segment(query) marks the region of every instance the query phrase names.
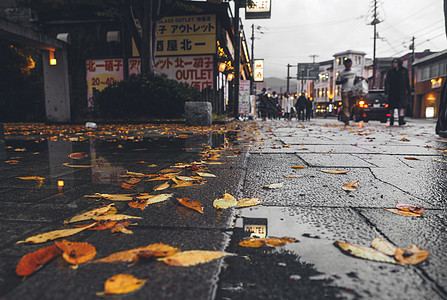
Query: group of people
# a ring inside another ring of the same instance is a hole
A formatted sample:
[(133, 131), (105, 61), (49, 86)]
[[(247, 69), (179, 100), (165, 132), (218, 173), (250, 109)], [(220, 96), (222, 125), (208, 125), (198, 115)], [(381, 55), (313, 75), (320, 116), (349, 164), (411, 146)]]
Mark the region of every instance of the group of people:
[(295, 100), (293, 96), (288, 92), (284, 93), (284, 95), (278, 95), (275, 91), (270, 95), (267, 94), (265, 88), (263, 88), (261, 94), (258, 95), (256, 104), (257, 110), (257, 115), (261, 117), (263, 120), (270, 119), (278, 119), (283, 118), (290, 121), (295, 113), (297, 120), (310, 120), (313, 112), (312, 101), (305, 96), (305, 93), (301, 93), (299, 97)]
[[(402, 66), (402, 61), (399, 59), (392, 59), (392, 67), (387, 72), (385, 83), (385, 91), (390, 111), (390, 126), (394, 126), (394, 112), (397, 108), (399, 117), (398, 124), (401, 125), (405, 125), (406, 123), (404, 119), (405, 114), (405, 110), (407, 106), (410, 93), (410, 86), (408, 70)], [(348, 58), (343, 61), (345, 68), (338, 76), (336, 80), (336, 85), (341, 85), (342, 107), (343, 107), (342, 120), (346, 125), (349, 125), (350, 114), (353, 107), (357, 100), (357, 96), (354, 92), (354, 86), (363, 78), (356, 75), (355, 71), (351, 70), (352, 60)]]

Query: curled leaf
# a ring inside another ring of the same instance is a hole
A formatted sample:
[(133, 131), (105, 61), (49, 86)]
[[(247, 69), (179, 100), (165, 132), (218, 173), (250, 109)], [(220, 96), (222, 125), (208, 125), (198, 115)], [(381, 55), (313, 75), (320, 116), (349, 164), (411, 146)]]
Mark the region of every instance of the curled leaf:
[(61, 254), (61, 252), (56, 245), (52, 245), (47, 247), (39, 249), (31, 253), (27, 254), (21, 258), (16, 268), (16, 274), (20, 276), (25, 276), (29, 275), (33, 273), (40, 268), (45, 264)]
[(386, 210), (393, 213), (405, 216), (414, 217), (423, 217), (423, 215), (422, 214), (409, 211), (397, 209), (384, 209)]
[(84, 242), (72, 242), (65, 240), (55, 242), (55, 244), (59, 249), (63, 251), (62, 256), (68, 263), (76, 265), (84, 263), (93, 259), (96, 255), (96, 250), (94, 246), (88, 243)]
[(190, 198), (185, 197), (183, 198), (177, 198), (177, 200), (180, 204), (184, 206), (192, 209), (198, 211), (198, 212), (203, 214), (203, 207), (201, 202), (190, 200)]
[(103, 214), (109, 211), (110, 209), (114, 204), (112, 202), (112, 204), (102, 207), (74, 216), (66, 223), (70, 223), (77, 222), (90, 219), (94, 216), (98, 216)]
[(371, 242), (371, 246), (378, 251), (390, 256), (394, 256), (395, 253), (397, 249), (397, 247), (396, 247), (382, 239), (378, 237)]
[(133, 234), (133, 231), (127, 228), (126, 227), (123, 223), (117, 223), (116, 225), (111, 228), (111, 232), (114, 233), (132, 234)]
[(297, 240), (293, 238), (286, 237), (278, 238), (273, 237), (271, 238), (249, 238), (244, 240), (239, 243), (240, 246), (245, 247), (256, 248), (260, 247), (264, 245), (272, 247), (281, 246), (282, 246), (288, 243), (292, 243), (297, 242)]
[(101, 262), (105, 263), (122, 262), (137, 262), (139, 257), (149, 258), (153, 256), (158, 257), (169, 256), (174, 254), (178, 252), (179, 248), (172, 247), (172, 246), (160, 243), (152, 244), (146, 246), (118, 252), (112, 254), (104, 258), (93, 261), (94, 263)]
[(404, 264), (411, 264), (415, 265), (420, 263), (426, 260), (429, 256), (430, 252), (426, 250), (424, 250), (414, 245), (413, 245), (406, 249), (404, 249), (398, 248), (395, 253), (394, 256), (399, 263)]
[(224, 252), (216, 251), (190, 250), (192, 251), (188, 251), (180, 252), (174, 255), (158, 259), (171, 266), (181, 266), (186, 267), (209, 262), (213, 260), (218, 259), (225, 256), (232, 255), (232, 254)]
[(336, 245), (345, 252), (356, 257), (374, 261), (384, 262), (396, 264), (396, 261), (388, 256), (380, 252), (370, 248), (355, 245), (348, 243), (337, 241), (336, 240)]
[(224, 193), (223, 197), (214, 200), (213, 205), (216, 209), (224, 209), (236, 206), (237, 204), (237, 200), (231, 195), (227, 193)]
[(344, 190), (347, 192), (354, 191), (358, 189), (358, 185), (359, 181), (353, 181), (355, 182), (350, 182), (343, 185), (342, 188)]
[(129, 274), (117, 274), (107, 279), (104, 285), (104, 290), (105, 294), (124, 294), (132, 292), (137, 290), (141, 288), (143, 284), (148, 280), (146, 279), (139, 279)]
[(320, 170), (323, 172), (333, 174), (346, 174), (350, 171), (338, 170)]
[(411, 205), (404, 203), (403, 203), (399, 201), (396, 205), (396, 208), (400, 210), (404, 210), (420, 214), (426, 209), (423, 206), (419, 207)]

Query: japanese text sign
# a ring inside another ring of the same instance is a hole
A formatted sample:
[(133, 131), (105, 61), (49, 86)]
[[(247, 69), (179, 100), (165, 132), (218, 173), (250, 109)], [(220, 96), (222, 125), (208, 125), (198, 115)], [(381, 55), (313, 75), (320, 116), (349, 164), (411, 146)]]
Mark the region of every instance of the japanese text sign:
[(260, 82), (264, 81), (264, 60), (262, 59), (255, 59), (254, 62), (254, 81), (256, 82)]
[(271, 15), (271, 0), (252, 0), (252, 5), (247, 5), (245, 9), (245, 18), (248, 19), (270, 19)]
[(158, 23), (157, 31), (158, 35), (156, 45), (156, 56), (178, 55), (199, 54), (214, 54), (216, 51), (216, 15), (193, 15), (191, 16), (173, 16), (162, 18)]
[(92, 101), (94, 90), (98, 91), (102, 91), (106, 87), (114, 83), (123, 79), (123, 59), (93, 59), (86, 61), (86, 75), (88, 90), (87, 89), (88, 101), (89, 108), (93, 105)]

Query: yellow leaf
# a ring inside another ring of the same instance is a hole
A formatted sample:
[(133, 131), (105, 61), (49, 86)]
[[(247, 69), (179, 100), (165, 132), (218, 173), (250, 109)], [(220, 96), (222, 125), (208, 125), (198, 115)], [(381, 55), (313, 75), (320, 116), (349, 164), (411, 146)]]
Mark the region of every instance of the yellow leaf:
[(282, 181), (281, 183), (277, 183), (264, 186), (264, 188), (273, 189), (282, 188), (284, 183)]
[(358, 189), (358, 182), (360, 181), (353, 181), (355, 182), (350, 182), (343, 185), (342, 188), (344, 190), (347, 192), (354, 191)]
[(63, 163), (62, 165), (66, 167), (79, 168), (89, 168), (97, 166), (95, 165), (74, 165), (67, 163)]
[(203, 177), (209, 177), (213, 178), (217, 176), (215, 175), (210, 173), (202, 172), (196, 172), (197, 175)]
[(333, 174), (346, 174), (350, 171), (336, 170), (320, 170), (323, 172)]
[(306, 166), (298, 165), (294, 166), (291, 167), (294, 169), (299, 169), (306, 168)]
[(86, 195), (83, 197), (104, 199), (112, 201), (132, 201), (135, 194), (102, 194), (98, 193), (94, 195)]
[(396, 247), (382, 239), (378, 237), (371, 242), (371, 246), (375, 249), (385, 254), (393, 257), (397, 249), (397, 247)]
[(227, 193), (224, 193), (223, 197), (214, 200), (213, 205), (216, 209), (224, 209), (236, 206), (237, 204), (237, 202), (235, 198), (231, 195)]
[(147, 204), (152, 204), (164, 201), (170, 198), (174, 194), (160, 194), (158, 195), (153, 195), (137, 196), (136, 199), (141, 200), (147, 200)]
[(121, 232), (119, 233), (129, 234), (133, 234), (133, 231), (129, 229), (126, 228), (123, 224), (119, 223), (117, 224), (111, 228), (111, 232), (114, 233)]
[(237, 201), (237, 207), (247, 207), (259, 205), (261, 203), (259, 199), (257, 198), (245, 198)]
[(88, 243), (84, 242), (71, 242), (64, 239), (59, 242), (55, 242), (55, 244), (59, 249), (63, 251), (62, 255), (65, 261), (69, 262), (68, 263), (76, 265), (84, 263), (93, 259), (96, 254), (96, 250), (94, 246)]
[(159, 191), (164, 190), (170, 187), (169, 183), (167, 182), (164, 183), (156, 186), (155, 186), (153, 190), (155, 191)]
[(143, 284), (148, 280), (146, 279), (139, 279), (129, 274), (117, 274), (107, 279), (104, 285), (104, 290), (105, 294), (124, 294), (132, 292), (137, 290), (141, 288)]
[(182, 205), (191, 209), (198, 211), (198, 212), (203, 214), (203, 207), (202, 203), (190, 199), (190, 198), (185, 197), (183, 198), (177, 198), (177, 201)]
[(286, 237), (278, 238), (273, 237), (271, 238), (249, 238), (244, 240), (239, 243), (240, 246), (244, 247), (257, 248), (266, 245), (271, 247), (282, 246), (288, 243), (298, 242), (297, 241), (297, 240), (293, 238)]
[(76, 234), (91, 227), (95, 225), (97, 223), (93, 223), (89, 225), (81, 228), (74, 228), (58, 230), (48, 232), (29, 237), (24, 241), (16, 242), (19, 243), (23, 242), (28, 243), (43, 243), (47, 241), (69, 236)]
[(355, 245), (338, 241), (336, 241), (336, 245), (349, 254), (354, 256), (357, 257), (369, 260), (396, 264), (396, 261), (388, 256), (380, 252), (370, 248)]
[(110, 210), (110, 208), (114, 205), (112, 202), (112, 204), (102, 207), (74, 216), (66, 223), (70, 223), (77, 222), (90, 219), (94, 216), (98, 216), (103, 214)]
[(395, 253), (394, 256), (397, 261), (402, 264), (411, 264), (415, 265), (420, 263), (425, 260), (429, 257), (430, 252), (426, 250), (424, 250), (414, 245), (413, 245), (406, 249), (404, 249), (398, 248)]
[(160, 243), (152, 244), (143, 247), (133, 248), (135, 249), (126, 250), (114, 253), (104, 258), (93, 261), (95, 263), (101, 262), (105, 263), (122, 262), (134, 262), (138, 261), (139, 256), (143, 257), (148, 258), (152, 256), (160, 257), (172, 255), (178, 252), (180, 248), (175, 248), (169, 245), (164, 244)]
[(41, 181), (46, 179), (44, 177), (34, 176), (30, 176), (26, 177), (17, 177), (18, 179), (25, 180), (34, 180)]
[(158, 259), (171, 266), (182, 266), (186, 267), (209, 262), (213, 260), (218, 259), (225, 256), (232, 255), (232, 254), (224, 252), (214, 251), (193, 250), (189, 251), (180, 252), (174, 255)]
[(423, 215), (422, 214), (409, 211), (405, 210), (397, 209), (384, 209), (386, 210), (396, 214), (399, 214), (404, 216), (415, 217), (423, 217)]
[(120, 214), (117, 214), (113, 215), (95, 216), (92, 217), (92, 219), (97, 221), (106, 220), (117, 221), (131, 219), (142, 219), (142, 217), (133, 216)]

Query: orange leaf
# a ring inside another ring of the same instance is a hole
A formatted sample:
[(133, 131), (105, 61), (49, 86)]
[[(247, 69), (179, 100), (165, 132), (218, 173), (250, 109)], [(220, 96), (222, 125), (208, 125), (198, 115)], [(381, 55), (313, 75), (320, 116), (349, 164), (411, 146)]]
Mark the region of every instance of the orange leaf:
[(75, 152), (77, 153), (72, 153), (67, 156), (70, 157), (70, 158), (78, 160), (83, 159), (87, 157), (88, 157), (88, 155), (82, 152)]
[(404, 249), (398, 248), (394, 254), (395, 258), (399, 263), (404, 264), (411, 264), (415, 265), (420, 263), (425, 260), (429, 257), (430, 252), (426, 250), (424, 250), (414, 245), (413, 245), (406, 249)]
[(139, 279), (129, 274), (118, 274), (107, 279), (104, 285), (104, 290), (105, 294), (124, 294), (132, 292), (140, 289), (143, 284), (148, 280), (144, 279)]
[(139, 178), (132, 177), (127, 179), (126, 178), (125, 182), (131, 185), (137, 184), (137, 183), (141, 182), (141, 179)]
[(118, 223), (113, 227), (111, 228), (111, 232), (114, 233), (121, 232), (119, 233), (129, 234), (133, 234), (133, 230), (132, 232), (131, 230), (126, 228), (126, 226), (122, 223)]
[(94, 246), (88, 243), (84, 242), (72, 242), (65, 240), (55, 242), (56, 246), (63, 251), (62, 256), (68, 263), (76, 265), (84, 263), (93, 259), (96, 255), (96, 250)]
[(404, 216), (415, 217), (423, 217), (423, 215), (419, 213), (411, 212), (406, 210), (394, 209), (384, 209), (386, 210), (396, 214), (399, 214)]
[(418, 207), (397, 201), (399, 202), (396, 204), (396, 208), (400, 210), (404, 210), (416, 213), (421, 213), (425, 210), (423, 206), (419, 207)]
[(135, 185), (126, 183), (123, 183), (121, 186), (122, 188), (127, 189), (131, 189), (135, 188)]
[(225, 252), (215, 251), (192, 250), (190, 251), (186, 251), (177, 253), (177, 254), (159, 259), (160, 260), (171, 266), (191, 266), (204, 263), (220, 258), (224, 256), (233, 255)]
[(190, 208), (199, 212), (203, 214), (202, 205), (203, 204), (197, 201), (190, 200), (190, 198), (185, 197), (183, 198), (177, 198), (177, 201), (182, 205), (186, 207)]
[(343, 185), (342, 188), (344, 190), (347, 192), (353, 191), (358, 189), (358, 182), (360, 181), (353, 181), (355, 182), (350, 182)]
[(266, 245), (271, 247), (282, 246), (288, 243), (298, 242), (297, 241), (296, 239), (287, 237), (277, 238), (271, 237), (273, 238), (251, 238), (244, 240), (239, 243), (240, 246), (245, 247), (257, 248)]
[(159, 191), (164, 190), (170, 187), (169, 183), (167, 182), (164, 183), (159, 185), (158, 185), (153, 188), (154, 191)]
[(18, 264), (16, 268), (16, 274), (20, 276), (26, 276), (31, 274), (37, 270), (45, 264), (61, 254), (61, 252), (55, 244), (50, 246), (46, 247), (25, 255), (21, 259)]

